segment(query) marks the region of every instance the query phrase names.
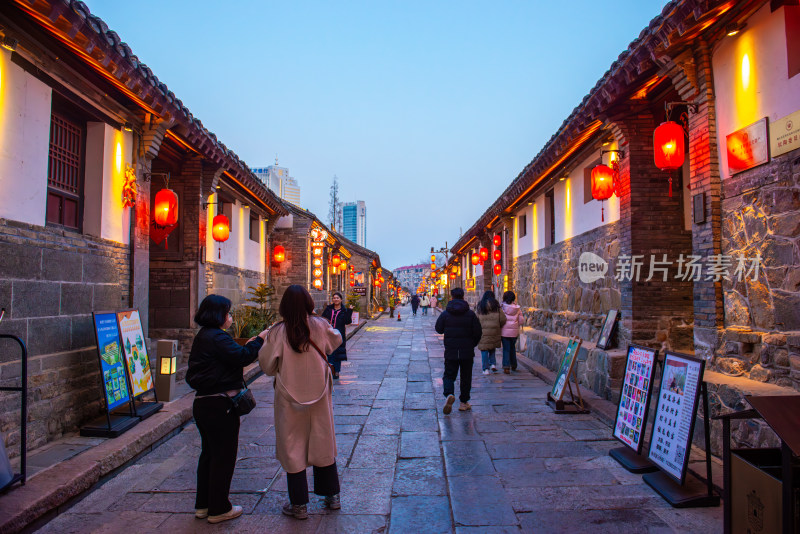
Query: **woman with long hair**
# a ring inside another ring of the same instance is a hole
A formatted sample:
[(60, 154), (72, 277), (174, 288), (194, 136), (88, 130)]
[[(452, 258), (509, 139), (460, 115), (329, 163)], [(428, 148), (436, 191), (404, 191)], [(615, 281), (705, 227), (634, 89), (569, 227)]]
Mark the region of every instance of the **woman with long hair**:
[(189, 357), (186, 381), (196, 392), (193, 408), (193, 416), (201, 438), (201, 453), (198, 461), (195, 517), (200, 519), (207, 518), (209, 523), (218, 523), (242, 515), (243, 507), (231, 505), (228, 497), (237, 457), (240, 420), (231, 400), (244, 387), (243, 368), (256, 360), (268, 331), (264, 331), (249, 340), (246, 345), (240, 346), (225, 330), (231, 326), (233, 320), (230, 313), (231, 301), (225, 297), (211, 294), (202, 301), (194, 318), (195, 322), (202, 327), (194, 339)]
[(341, 334), (324, 319), (314, 316), (314, 302), (306, 289), (298, 285), (291, 285), (286, 290), (278, 307), (283, 320), (271, 327), (266, 343), (259, 352), (259, 362), (262, 370), (269, 376), (274, 376), (274, 413), (276, 433), (276, 456), (287, 475), (289, 501), (282, 509), (283, 513), (298, 519), (307, 519), (308, 488), (305, 471), (307, 467), (314, 466), (314, 493), (323, 496), (325, 507), (336, 510), (341, 507), (339, 495), (340, 488), (336, 464), (336, 446), (332, 402), (332, 374), (325, 355), (333, 352), (342, 342)]
[(333, 378), (338, 380), (341, 369), (341, 362), (347, 360), (346, 343), (346, 325), (352, 324), (352, 306), (348, 309), (343, 306), (343, 298), (341, 293), (337, 291), (332, 294), (332, 303), (325, 308), (322, 314), (322, 318), (326, 319), (332, 327), (340, 332), (342, 341), (341, 345), (330, 354), (328, 356), (329, 363), (333, 365)]
[(501, 307), (507, 318), (507, 321), (501, 330), (501, 338), (503, 350), (503, 360), (502, 362), (504, 373), (509, 374), (517, 369), (516, 346), (516, 342), (520, 332), (520, 325), (521, 315), (519, 305), (515, 304), (516, 297), (514, 291), (506, 291), (503, 295), (503, 302)]
[(506, 322), (506, 317), (497, 300), (493, 291), (486, 291), (477, 305), (476, 314), (480, 322), (482, 330), (482, 335), (477, 347), (481, 351), (483, 374), (486, 375), (497, 371), (495, 352), (497, 348), (501, 347), (501, 329)]

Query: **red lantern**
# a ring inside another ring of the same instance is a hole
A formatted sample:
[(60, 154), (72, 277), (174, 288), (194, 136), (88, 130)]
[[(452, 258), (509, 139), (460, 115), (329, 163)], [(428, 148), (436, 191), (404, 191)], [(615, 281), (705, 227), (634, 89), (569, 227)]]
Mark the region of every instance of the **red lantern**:
[(450, 276), (451, 279), (456, 279), (457, 275), (455, 271), (451, 271)]
[(502, 254), (501, 250), (498, 249), (493, 252), (493, 259), (496, 261), (500, 261), (502, 258)]
[[(685, 133), (683, 127), (679, 124), (673, 121), (667, 121), (658, 126), (654, 132), (654, 157), (655, 165), (660, 169), (666, 171), (671, 171), (682, 167), (685, 159)], [(672, 178), (670, 177), (669, 181), (670, 185), (669, 196), (672, 197)]]
[[(212, 221), (212, 236), (215, 241), (220, 242), (228, 241), (230, 231), (230, 226), (228, 218), (224, 215), (220, 214), (215, 216)], [(221, 258), (221, 248), (220, 246), (219, 254), (218, 258)]]
[(478, 254), (477, 253), (473, 253), (471, 257), (471, 261), (472, 265), (478, 265), (480, 262), (480, 258)]
[(610, 167), (601, 164), (594, 167), (591, 173), (591, 188), (592, 198), (601, 201), (601, 221), (604, 221), (604, 209), (602, 205), (602, 201), (609, 199), (614, 191), (615, 171)]
[(500, 247), (502, 242), (502, 238), (501, 238), (500, 234), (495, 234), (493, 238), (493, 243), (495, 247)]
[(274, 248), (273, 255), (274, 261), (277, 263), (281, 263), (286, 260), (285, 259), (285, 250), (283, 246), (278, 245)]
[(331, 265), (334, 267), (338, 267), (339, 263), (340, 265), (341, 260), (340, 256), (338, 254), (334, 254), (331, 258)]
[(485, 262), (489, 257), (489, 252), (487, 248), (483, 247), (479, 250), (480, 259), (481, 263)]
[(502, 271), (502, 266), (500, 263), (496, 263), (494, 266), (494, 274), (496, 275), (500, 275)]
[(162, 189), (156, 193), (154, 204), (154, 218), (156, 223), (162, 226), (171, 226), (176, 224), (178, 219), (178, 198), (175, 192), (170, 189)]
[(355, 285), (355, 283), (352, 279), (350, 282), (350, 287), (354, 287)]

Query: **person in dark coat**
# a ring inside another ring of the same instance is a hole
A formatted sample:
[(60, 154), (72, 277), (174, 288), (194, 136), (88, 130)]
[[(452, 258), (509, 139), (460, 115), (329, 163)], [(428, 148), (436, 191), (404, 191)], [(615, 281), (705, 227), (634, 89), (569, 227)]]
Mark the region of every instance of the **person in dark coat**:
[(243, 510), (242, 506), (232, 506), (228, 497), (238, 452), (239, 416), (233, 408), (232, 398), (244, 387), (243, 368), (256, 360), (269, 330), (263, 331), (241, 347), (225, 330), (232, 325), (231, 300), (221, 296), (212, 294), (202, 301), (193, 320), (202, 327), (194, 339), (189, 357), (186, 381), (196, 392), (193, 408), (193, 416), (201, 438), (201, 453), (198, 461), (195, 517), (217, 523), (240, 516)]
[(414, 295), (413, 295), (410, 302), (411, 302), (412, 311), (414, 316), (416, 316), (418, 307), (419, 307), (420, 303), (420, 299), (416, 294)]
[(474, 350), (481, 338), (482, 331), (480, 321), (464, 299), (464, 292), (462, 288), (453, 288), (451, 292), (452, 300), (448, 303), (446, 308), (437, 319), (435, 326), (436, 333), (444, 334), (444, 357), (443, 390), (446, 400), (443, 410), (444, 415), (450, 413), (455, 400), (454, 394), (455, 386), (455, 381), (459, 372), (461, 376), (460, 389), (460, 411), (467, 411), (471, 409), (469, 402), (471, 389)]
[(353, 311), (352, 306), (348, 309), (342, 305), (343, 300), (341, 292), (334, 292), (332, 298), (332, 303), (326, 307), (322, 314), (322, 318), (326, 319), (332, 327), (339, 331), (342, 337), (342, 344), (328, 356), (328, 360), (334, 367), (333, 379), (338, 379), (341, 368), (341, 362), (347, 360), (346, 343), (346, 325), (352, 324), (352, 315)]

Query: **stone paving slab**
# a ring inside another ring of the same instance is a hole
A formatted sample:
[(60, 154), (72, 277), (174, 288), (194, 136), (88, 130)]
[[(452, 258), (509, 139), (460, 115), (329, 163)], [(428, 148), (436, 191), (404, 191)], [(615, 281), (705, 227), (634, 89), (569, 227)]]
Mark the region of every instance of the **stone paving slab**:
[[(193, 517), (195, 470), (200, 439), (193, 424), (122, 470), (42, 528), (41, 532), (238, 532), (359, 532), (494, 534), (513, 532), (685, 532), (688, 525), (700, 532), (721, 532), (721, 509), (674, 510), (636, 475), (629, 474), (608, 456), (608, 450), (619, 445), (611, 436), (607, 421), (592, 414), (574, 416), (554, 414), (543, 400), (550, 386), (523, 367), (514, 374), (480, 375), (478, 362), (473, 369), (472, 411), (443, 414), (442, 384), (443, 354), (441, 337), (433, 332), (434, 315), (412, 317), (404, 311), (402, 323), (382, 318), (357, 332), (348, 343), (348, 358), (333, 391), (342, 509), (334, 512), (323, 507), (318, 496), (310, 495), (309, 520), (300, 521), (281, 515), (280, 508), (287, 500), (286, 477), (276, 460), (271, 378), (261, 377), (253, 385), (259, 406), (242, 420), (238, 463), (232, 485), (231, 501), (246, 507), (243, 517), (217, 526)], [(313, 488), (312, 469), (308, 469), (309, 488)]]

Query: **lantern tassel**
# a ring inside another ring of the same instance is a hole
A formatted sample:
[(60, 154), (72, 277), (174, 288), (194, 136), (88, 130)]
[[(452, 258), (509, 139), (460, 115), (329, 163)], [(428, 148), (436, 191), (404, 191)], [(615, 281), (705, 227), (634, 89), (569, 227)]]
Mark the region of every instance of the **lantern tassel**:
[(601, 222), (604, 222), (604, 206), (602, 202), (601, 203)]
[(672, 178), (670, 175), (669, 182), (669, 196), (671, 199), (672, 195)]
[(221, 259), (221, 247), (219, 247), (218, 259)]

